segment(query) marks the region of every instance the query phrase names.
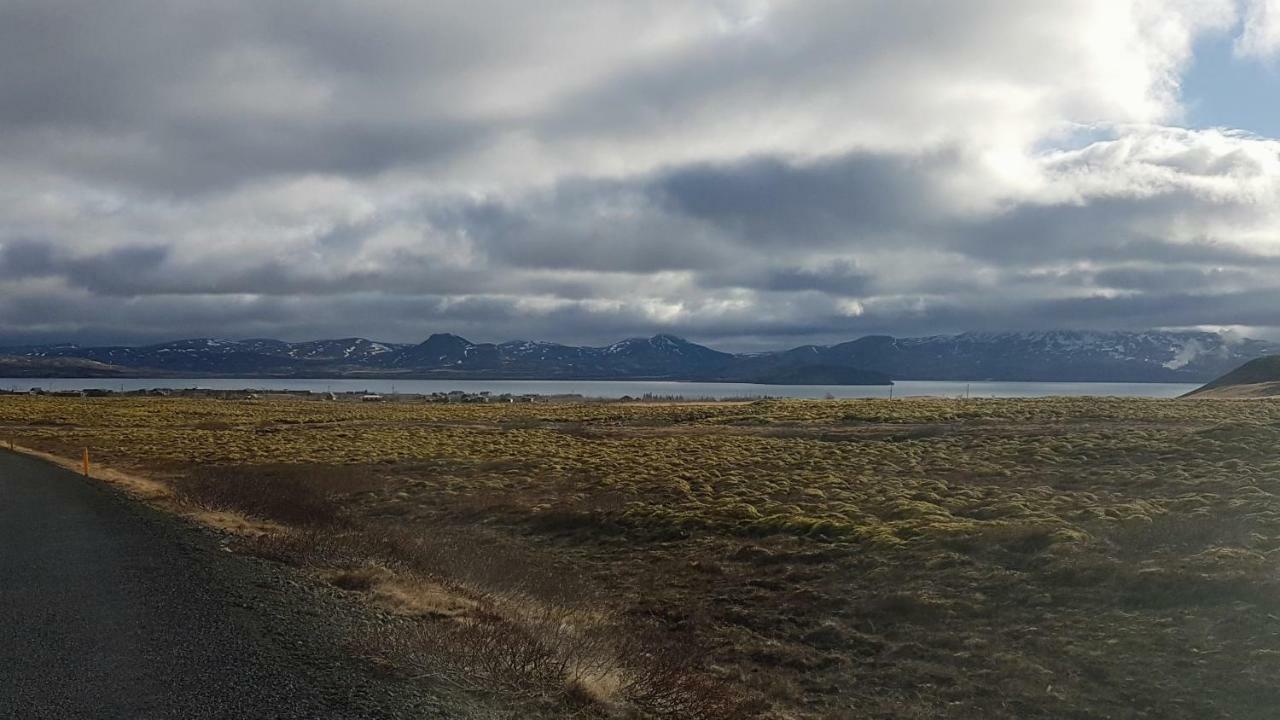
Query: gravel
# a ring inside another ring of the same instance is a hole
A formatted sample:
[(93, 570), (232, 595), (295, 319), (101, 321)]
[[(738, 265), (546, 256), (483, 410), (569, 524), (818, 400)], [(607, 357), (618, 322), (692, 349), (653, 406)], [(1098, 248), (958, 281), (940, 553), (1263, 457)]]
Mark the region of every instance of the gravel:
[(424, 718), (457, 717), (443, 695), (385, 673), (342, 647), (342, 638), (358, 634), (362, 623), (377, 622), (376, 617), (356, 611), (336, 593), (313, 587), (287, 568), (229, 552), (225, 539), (128, 499), (102, 485), (34, 459), (0, 451), (0, 718), (184, 719), (223, 718), (301, 719)]

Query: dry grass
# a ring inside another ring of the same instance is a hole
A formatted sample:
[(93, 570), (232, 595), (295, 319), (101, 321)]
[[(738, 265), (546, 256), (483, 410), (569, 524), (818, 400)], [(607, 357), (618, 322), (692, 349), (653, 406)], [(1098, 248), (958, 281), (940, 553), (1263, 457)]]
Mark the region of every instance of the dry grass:
[[(136, 499), (148, 502), (164, 502), (172, 499), (174, 495), (172, 487), (165, 483), (137, 474), (125, 472), (112, 468), (105, 468), (91, 461), (90, 473), (93, 478), (109, 483)], [(6, 446), (11, 450), (36, 457), (77, 473), (83, 472), (82, 459), (69, 457), (10, 442)]]
[(539, 700), (531, 712), (572, 712), (587, 717), (640, 713), (652, 717), (721, 719), (749, 717), (756, 713), (741, 693), (722, 686), (697, 669), (699, 654), (689, 642), (679, 648), (677, 664), (669, 659), (671, 637), (661, 638), (621, 619), (559, 579), (546, 564), (510, 547), (496, 548), (471, 534), (438, 530), (427, 537), (390, 524), (362, 523), (350, 514), (347, 498), (387, 486), (367, 471), (349, 469), (316, 475), (314, 468), (264, 467), (235, 473), (225, 468), (212, 468), (175, 482), (178, 500), (202, 507), (228, 509), (251, 517), (283, 523), (281, 532), (255, 535), (246, 546), (250, 552), (306, 568), (337, 588), (364, 595), (372, 605), (419, 623), (396, 626), (363, 638), (362, 651), (414, 676), (443, 679), (472, 691), (503, 692), (513, 701)]
[(377, 406), (338, 403), (10, 398), (0, 402), (0, 432), (43, 450), (73, 454), (88, 444), (100, 459), (171, 476), (178, 501), (278, 528), (248, 543), (253, 552), (299, 565), (405, 619), (365, 648), (419, 674), (496, 687), (549, 716), (631, 714), (672, 717), (887, 718), (988, 716), (992, 718), (1133, 717), (1137, 707), (1166, 718), (1269, 718), (1280, 695), (1280, 461), (1280, 402), (1097, 400), (765, 402), (729, 405)]
[(590, 716), (630, 716), (698, 720), (724, 720), (757, 716), (760, 706), (706, 674), (698, 664), (706, 656), (692, 643), (673, 643), (671, 636), (649, 636), (634, 626), (623, 626), (595, 611), (546, 604), (526, 597), (490, 596), (462, 616), (391, 631), (374, 638), (371, 646), (387, 656), (396, 667), (407, 668), (423, 676), (499, 689), (518, 697), (556, 698), (562, 706)]
[(181, 502), (215, 511), (232, 511), (263, 520), (300, 528), (318, 528), (337, 527), (352, 524), (339, 499), (366, 492), (372, 492), (386, 485), (373, 475), (350, 468), (321, 468), (292, 465), (274, 465), (255, 468), (251, 473), (224, 467), (201, 467), (172, 481), (175, 496)]

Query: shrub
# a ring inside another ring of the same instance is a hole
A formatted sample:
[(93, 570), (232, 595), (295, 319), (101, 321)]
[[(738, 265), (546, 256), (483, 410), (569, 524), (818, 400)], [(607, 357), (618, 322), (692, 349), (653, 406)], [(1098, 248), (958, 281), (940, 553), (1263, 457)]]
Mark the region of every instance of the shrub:
[(704, 653), (687, 636), (681, 637), (603, 622), (597, 617), (562, 606), (531, 603), (511, 598), (490, 599), (489, 610), (462, 622), (453, 620), (424, 622), (407, 629), (385, 630), (370, 643), (372, 648), (391, 655), (394, 663), (422, 674), (527, 697), (549, 696), (570, 702), (624, 710), (644, 717), (689, 720), (725, 720), (755, 717), (762, 708), (698, 669)]
[(175, 481), (175, 491), (179, 499), (208, 509), (237, 511), (256, 518), (279, 522), (304, 528), (337, 526), (343, 524), (344, 518), (340, 498), (344, 495), (369, 489), (377, 483), (368, 474), (351, 467), (319, 468), (306, 466), (274, 465), (267, 466), (224, 468), (216, 467), (203, 469)]

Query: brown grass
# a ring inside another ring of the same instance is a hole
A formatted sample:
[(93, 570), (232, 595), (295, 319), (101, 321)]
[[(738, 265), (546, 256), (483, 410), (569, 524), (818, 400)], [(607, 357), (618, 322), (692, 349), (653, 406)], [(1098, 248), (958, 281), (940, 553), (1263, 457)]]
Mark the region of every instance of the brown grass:
[(32, 402), (0, 408), (0, 429), (41, 448), (102, 447), (101, 454), (180, 475), (192, 457), (218, 463), (181, 492), (205, 510), (278, 527), (241, 546), (303, 569), (383, 610), (384, 631), (364, 640), (363, 651), (420, 675), (447, 678), (478, 693), (497, 686), (517, 717), (732, 716), (800, 719), (974, 717), (1000, 719), (1132, 716), (1270, 718), (1280, 700), (1280, 484), (1280, 403), (1047, 399), (1021, 401), (771, 402), (705, 407), (590, 404), (534, 407), (342, 406), (324, 403)]
[(559, 578), (544, 561), (507, 544), (454, 528), (421, 535), (393, 525), (354, 522), (346, 501), (353, 495), (386, 488), (366, 471), (349, 468), (327, 476), (305, 467), (278, 466), (235, 471), (217, 467), (175, 482), (179, 500), (204, 507), (230, 509), (248, 516), (283, 523), (289, 530), (255, 536), (248, 546), (255, 554), (305, 567), (335, 587), (362, 595), (382, 609), (420, 622), (368, 635), (362, 646), (365, 652), (416, 676), (442, 677), (475, 691), (501, 691), (522, 699), (536, 698), (589, 716), (639, 712), (648, 717), (716, 720), (752, 717), (760, 708), (698, 669), (698, 659), (704, 656), (687, 636), (679, 644), (633, 622), (625, 623)]
[(542, 603), (525, 598), (490, 596), (462, 617), (415, 625), (408, 631), (398, 629), (373, 638), (372, 647), (387, 655), (395, 666), (407, 668), (420, 675), (500, 689), (518, 697), (551, 697), (564, 705), (592, 715), (615, 715), (696, 720), (726, 720), (756, 716), (761, 707), (707, 675), (698, 665), (705, 656), (694, 644), (674, 641), (671, 636), (649, 636), (634, 627), (622, 627), (595, 612)]
[(177, 499), (188, 504), (214, 510), (232, 510), (251, 517), (301, 528), (326, 528), (350, 524), (350, 519), (344, 512), (343, 499), (358, 493), (373, 491), (386, 485), (371, 473), (353, 468), (321, 468), (293, 465), (267, 465), (250, 470), (221, 467), (203, 467), (173, 481), (172, 486)]
[[(113, 468), (103, 467), (94, 462), (91, 457), (90, 476), (95, 479), (109, 483), (136, 499), (148, 502), (159, 502), (169, 500), (174, 496), (172, 487), (162, 482), (138, 474), (123, 472)], [(10, 442), (8, 446), (10, 450), (38, 458), (77, 473), (83, 473), (82, 457), (71, 458)]]

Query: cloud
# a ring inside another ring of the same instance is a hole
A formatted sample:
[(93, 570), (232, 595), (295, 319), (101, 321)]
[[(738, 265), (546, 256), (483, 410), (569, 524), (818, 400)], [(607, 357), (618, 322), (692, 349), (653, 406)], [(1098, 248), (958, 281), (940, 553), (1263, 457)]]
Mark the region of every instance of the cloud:
[(1261, 59), (1274, 51), (1274, 6), (1262, 0), (981, 0), (920, 4), (856, 0), (576, 1), (537, 6), (524, 2), (192, 2), (17, 0), (0, 9), (0, 338), (147, 340), (186, 335), (310, 337), (364, 335), (405, 342), (445, 329), (493, 341), (517, 336), (592, 343), (662, 330), (743, 348), (841, 340), (870, 331), (905, 334), (1016, 327), (1278, 326), (1267, 314), (1280, 248), (1280, 142), (1225, 130), (1180, 128), (1179, 81), (1200, 38), (1237, 32), (1240, 56)]
[(780, 292), (819, 292), (841, 297), (858, 297), (872, 291), (876, 276), (860, 270), (855, 259), (837, 258), (812, 266), (781, 266), (739, 267), (724, 271), (703, 273), (698, 278), (707, 287), (731, 287)]
[(1235, 45), (1237, 55), (1245, 58), (1260, 59), (1270, 59), (1280, 52), (1280, 3), (1275, 0), (1247, 0), (1246, 5), (1247, 9), (1243, 24), (1243, 30)]

